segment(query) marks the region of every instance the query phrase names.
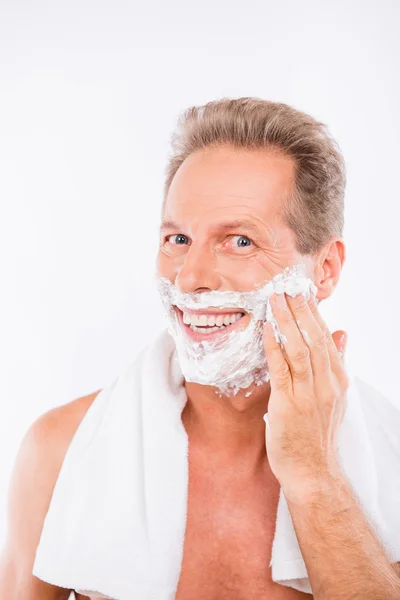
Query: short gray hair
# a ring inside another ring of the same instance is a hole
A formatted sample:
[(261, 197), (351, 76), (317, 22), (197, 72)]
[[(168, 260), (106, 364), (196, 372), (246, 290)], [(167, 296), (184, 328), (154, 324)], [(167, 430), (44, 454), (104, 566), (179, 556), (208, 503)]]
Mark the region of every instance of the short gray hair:
[(264, 149), (277, 150), (294, 159), (296, 167), (295, 186), (283, 209), (283, 220), (296, 235), (296, 250), (302, 254), (314, 255), (334, 236), (342, 237), (344, 224), (344, 195), (346, 183), (345, 163), (338, 145), (329, 133), (327, 126), (305, 113), (285, 104), (252, 97), (245, 97), (236, 99), (224, 98), (199, 106), (193, 106), (185, 110), (178, 119), (177, 127), (171, 137), (172, 154), (168, 159), (164, 189), (164, 204), (173, 178), (180, 166), (189, 155), (201, 149), (229, 144), (237, 149), (257, 150)]

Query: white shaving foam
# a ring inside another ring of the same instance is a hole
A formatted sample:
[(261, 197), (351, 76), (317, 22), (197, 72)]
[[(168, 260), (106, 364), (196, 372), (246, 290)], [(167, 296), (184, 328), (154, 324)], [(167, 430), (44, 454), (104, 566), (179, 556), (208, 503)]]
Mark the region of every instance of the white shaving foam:
[[(272, 323), (276, 340), (281, 344), (285, 343), (286, 339), (280, 332), (269, 302), (271, 294), (287, 294), (293, 297), (302, 293), (308, 300), (311, 292), (316, 296), (317, 288), (306, 275), (306, 266), (300, 263), (284, 270), (261, 287), (250, 292), (222, 291), (211, 291), (199, 293), (183, 293), (165, 277), (157, 277), (157, 285), (163, 305), (167, 314), (169, 325), (169, 331), (175, 342), (178, 357), (183, 376), (187, 381), (215, 387), (218, 394), (236, 395), (239, 390), (257, 386), (269, 381), (269, 370), (263, 344), (263, 326), (266, 321)], [(174, 306), (187, 313), (190, 309), (209, 308), (239, 309), (243, 312), (251, 313), (251, 320), (244, 331), (222, 331), (214, 341), (207, 341), (196, 342), (190, 339), (181, 326)], [(253, 390), (248, 390), (245, 395), (249, 396)]]

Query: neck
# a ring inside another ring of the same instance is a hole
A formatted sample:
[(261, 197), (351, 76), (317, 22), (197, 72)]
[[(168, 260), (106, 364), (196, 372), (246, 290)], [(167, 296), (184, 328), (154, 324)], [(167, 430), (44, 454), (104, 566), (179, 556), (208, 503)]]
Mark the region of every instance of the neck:
[(221, 396), (217, 394), (217, 388), (198, 384), (187, 381), (185, 385), (188, 399), (182, 414), (182, 420), (191, 443), (196, 449), (205, 450), (209, 456), (212, 452), (213, 459), (225, 464), (240, 462), (253, 465), (263, 463), (266, 458), (265, 433), (265, 422), (262, 416), (267, 412), (270, 393), (270, 386), (269, 382), (260, 386), (255, 386), (248, 398), (245, 394), (251, 389), (243, 389), (235, 395), (227, 396)]

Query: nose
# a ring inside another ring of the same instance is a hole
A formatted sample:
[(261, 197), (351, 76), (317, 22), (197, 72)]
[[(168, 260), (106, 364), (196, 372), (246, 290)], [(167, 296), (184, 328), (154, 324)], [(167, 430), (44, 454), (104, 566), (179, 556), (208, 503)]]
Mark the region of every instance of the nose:
[(214, 254), (211, 248), (207, 248), (202, 245), (197, 245), (193, 242), (186, 253), (184, 262), (179, 270), (175, 280), (175, 284), (183, 293), (192, 293), (204, 291), (210, 291), (219, 289), (221, 284), (221, 278), (216, 269), (216, 263)]

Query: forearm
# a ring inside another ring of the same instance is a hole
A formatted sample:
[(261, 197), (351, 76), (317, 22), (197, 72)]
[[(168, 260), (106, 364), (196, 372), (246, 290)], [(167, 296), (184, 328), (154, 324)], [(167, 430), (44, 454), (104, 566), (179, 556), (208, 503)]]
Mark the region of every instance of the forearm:
[(286, 497), (299, 544), (306, 566), (315, 600), (400, 600), (400, 578), (391, 565), (387, 556), (371, 525), (363, 513), (349, 483), (344, 476), (327, 479), (311, 493), (300, 495), (295, 499)]

